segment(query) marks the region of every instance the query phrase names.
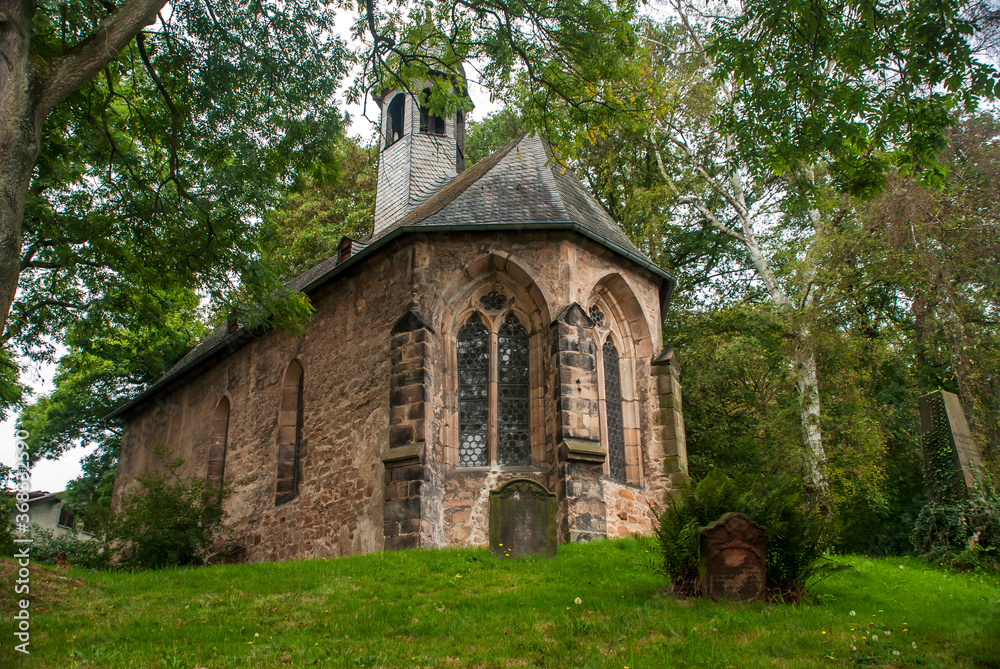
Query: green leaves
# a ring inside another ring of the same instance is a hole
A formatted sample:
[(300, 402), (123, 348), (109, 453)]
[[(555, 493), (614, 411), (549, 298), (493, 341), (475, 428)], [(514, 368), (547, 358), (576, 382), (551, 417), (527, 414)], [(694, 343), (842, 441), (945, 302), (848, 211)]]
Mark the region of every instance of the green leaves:
[(958, 110), (972, 111), (982, 99), (995, 97), (1000, 78), (993, 67), (974, 58), (968, 40), (977, 27), (962, 16), (963, 3), (957, 0), (919, 0), (915, 3), (836, 0), (817, 3), (748, 0), (737, 17), (716, 21), (708, 47), (721, 78), (733, 82), (732, 105), (718, 113), (722, 126), (739, 139), (739, 160), (757, 174), (795, 174), (818, 162), (826, 162), (841, 188), (853, 193), (872, 194), (883, 185), (888, 167), (898, 165), (933, 182), (943, 175), (937, 157), (945, 146), (944, 135)]
[(438, 79), (433, 88), (429, 107), (436, 113), (469, 106), (461, 90), (465, 73), (460, 69), (463, 62), (471, 77), (490, 90), (496, 98), (515, 101), (529, 127), (544, 130), (547, 137), (570, 153), (577, 145), (581, 125), (602, 120), (609, 122), (617, 113), (637, 107), (626, 82), (638, 41), (633, 27), (636, 5), (632, 0), (616, 3), (593, 0), (514, 1), (474, 0), (464, 2), (420, 5), (407, 3), (370, 5), (355, 26), (355, 35), (369, 46), (362, 77), (351, 93), (358, 101), (366, 91), (380, 92), (387, 89), (416, 88), (436, 73), (454, 76), (455, 80)]
[[(240, 312), (268, 322), (301, 318), (302, 308), (278, 302), (281, 271), (260, 261), (261, 249), (274, 234), (264, 214), (303, 173), (326, 180), (317, 163), (336, 174), (331, 148), (341, 137), (343, 121), (333, 99), (350, 58), (342, 41), (332, 35), (334, 11), (315, 0), (298, 0), (280, 5), (213, 0), (171, 3), (157, 25), (144, 33), (96, 78), (74, 93), (48, 117), (25, 216), (21, 282), (3, 340), (25, 355), (41, 359), (52, 354), (51, 341), (72, 339), (77, 328), (99, 333), (104, 326), (138, 333), (143, 327), (163, 325), (171, 310), (167, 296), (195, 289), (216, 313)], [(35, 15), (32, 46), (40, 57), (53, 58), (89, 34), (108, 12), (100, 3), (63, 4), (42, 1)]]
[(123, 498), (119, 511), (112, 517), (108, 531), (109, 544), (117, 546), (119, 557), (117, 564), (130, 568), (146, 569), (203, 564), (224, 513), (222, 507), (223, 495), (200, 478), (180, 476), (183, 460), (167, 460), (169, 453), (162, 443), (153, 450), (159, 461), (156, 472), (147, 472), (136, 477), (142, 487)]

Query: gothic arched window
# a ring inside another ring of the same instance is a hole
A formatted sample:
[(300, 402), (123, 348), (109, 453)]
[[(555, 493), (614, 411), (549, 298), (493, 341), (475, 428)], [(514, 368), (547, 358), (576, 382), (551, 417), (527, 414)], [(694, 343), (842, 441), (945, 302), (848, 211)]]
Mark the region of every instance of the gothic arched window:
[(388, 125), (386, 129), (385, 148), (387, 148), (397, 141), (402, 138), (405, 133), (404, 117), (405, 105), (405, 94), (399, 93), (393, 97), (387, 109)]
[(529, 359), (529, 335), (523, 324), (512, 312), (502, 313), (509, 300), (501, 294), (494, 291), (481, 298), (480, 305), (486, 312), (502, 312), (493, 318), (483, 318), (478, 314), (472, 314), (457, 333), (457, 359), (459, 426), (459, 466), (486, 466), (494, 462), (503, 466), (531, 465)]
[(623, 483), (627, 481), (626, 474), (626, 466), (625, 443), (620, 365), (618, 352), (610, 338), (603, 345), (603, 362), (604, 394), (606, 409), (606, 416), (609, 476), (613, 479)]
[(303, 416), (303, 369), (297, 361), (292, 361), (289, 365), (283, 380), (279, 412), (277, 460), (277, 478), (275, 504), (279, 505), (292, 499), (297, 495), (300, 476), (300, 451)]
[(478, 317), (472, 315), (458, 334), (458, 380), (460, 440), (459, 459), (461, 466), (480, 466), (489, 464), (488, 440), (489, 392), (490, 361), (489, 356), (489, 333)]
[(497, 363), (498, 379), (498, 431), (497, 460), (504, 465), (531, 465), (529, 406), (528, 347), (528, 333), (513, 314), (508, 314), (498, 333)]
[(605, 293), (587, 311), (593, 323), (597, 347), (598, 394), (601, 420), (601, 442), (607, 454), (604, 472), (608, 479), (620, 483), (642, 484), (640, 437), (637, 418), (639, 414), (637, 392), (635, 385), (635, 349), (626, 320), (613, 297)]

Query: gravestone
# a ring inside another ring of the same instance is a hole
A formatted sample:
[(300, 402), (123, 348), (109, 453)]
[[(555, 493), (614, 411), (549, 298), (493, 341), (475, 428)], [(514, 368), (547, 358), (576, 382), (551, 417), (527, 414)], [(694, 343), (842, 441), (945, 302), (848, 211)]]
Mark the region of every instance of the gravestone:
[(556, 530), (556, 495), (548, 491), (546, 487), (530, 479), (518, 478), (509, 481), (498, 489), (490, 492), (489, 509), (489, 532), (491, 553), (498, 557), (519, 557), (525, 555), (536, 555), (555, 558), (557, 549)]
[(716, 521), (699, 530), (701, 546), (700, 574), (703, 594), (714, 599), (733, 599), (749, 601), (759, 597), (766, 585), (765, 541), (767, 529), (740, 513), (731, 512), (724, 515)]
[(964, 497), (977, 485), (976, 480), (981, 474), (981, 454), (973, 438), (957, 395), (940, 390), (921, 397), (919, 401), (922, 437), (921, 441), (928, 497), (936, 501), (945, 502)]

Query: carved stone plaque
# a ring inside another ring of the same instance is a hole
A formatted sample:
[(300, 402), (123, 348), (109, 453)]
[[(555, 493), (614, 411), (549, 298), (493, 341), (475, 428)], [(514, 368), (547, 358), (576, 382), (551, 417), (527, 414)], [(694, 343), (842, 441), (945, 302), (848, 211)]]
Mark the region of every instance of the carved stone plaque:
[(544, 486), (530, 479), (519, 478), (510, 480), (498, 489), (491, 491), (489, 506), (489, 532), (491, 553), (498, 557), (519, 557), (525, 555), (537, 555), (555, 558), (557, 550), (556, 529), (556, 496)]
[(765, 541), (767, 529), (740, 513), (733, 512), (724, 515), (716, 521), (699, 530), (701, 545), (701, 557), (700, 572), (703, 594), (715, 599), (733, 599), (749, 601), (759, 597), (766, 585)]

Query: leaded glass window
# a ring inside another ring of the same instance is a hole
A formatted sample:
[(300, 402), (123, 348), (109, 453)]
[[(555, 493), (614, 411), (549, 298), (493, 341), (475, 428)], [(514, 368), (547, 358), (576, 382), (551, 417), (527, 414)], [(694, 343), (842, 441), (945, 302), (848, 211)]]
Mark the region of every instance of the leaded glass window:
[(489, 336), (487, 329), (477, 316), (472, 316), (459, 331), (457, 339), (458, 357), (459, 441), (459, 461), (461, 466), (483, 466), (488, 464), (488, 424)]
[(605, 342), (603, 349), (604, 384), (607, 422), (609, 474), (612, 479), (622, 482), (626, 482), (626, 473), (623, 412), (619, 355), (610, 339)]
[(528, 351), (528, 333), (513, 314), (509, 314), (498, 332), (498, 460), (500, 465), (529, 465), (531, 460), (529, 404)]
[(495, 290), (493, 290), (482, 297), (480, 303), (483, 308), (488, 311), (499, 311), (506, 305), (507, 299), (505, 295)]
[(595, 304), (589, 308), (589, 315), (593, 322), (598, 326), (605, 326), (605, 318), (603, 313), (599, 307)]

